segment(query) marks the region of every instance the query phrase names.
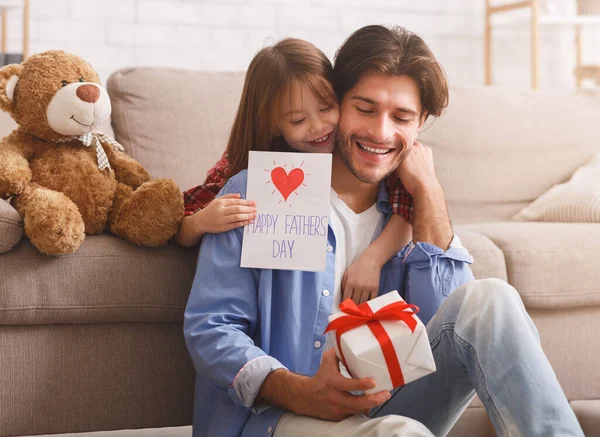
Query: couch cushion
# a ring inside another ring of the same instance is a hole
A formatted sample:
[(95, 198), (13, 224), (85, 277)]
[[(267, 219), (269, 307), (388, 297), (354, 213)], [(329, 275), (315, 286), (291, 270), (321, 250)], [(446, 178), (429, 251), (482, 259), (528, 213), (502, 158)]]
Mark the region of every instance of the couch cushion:
[(449, 106), (444, 115), (419, 134), (419, 140), (433, 148), (437, 173), (444, 187), (450, 215), (455, 223), (466, 223), (507, 220), (554, 185), (568, 180), (576, 169), (587, 162), (594, 153), (600, 151), (600, 124), (597, 120), (600, 109), (600, 97), (589, 95), (542, 92), (485, 87), (451, 89)]
[(6, 201), (0, 198), (0, 253), (6, 252), (13, 248), (21, 239), (23, 232), (23, 221), (19, 213)]
[(183, 190), (204, 182), (207, 171), (213, 166), (224, 151), (241, 94), (245, 73), (213, 73), (161, 68), (128, 68), (116, 72), (110, 76), (107, 87), (113, 108), (112, 121), (116, 137), (130, 155), (144, 165), (153, 177), (168, 177), (174, 179)]
[(0, 436), (15, 436), (49, 434), (59, 437), (72, 432), (184, 425), (191, 424), (193, 412), (195, 371), (185, 344), (182, 323), (130, 323), (70, 324), (0, 327)]
[(597, 363), (600, 355), (600, 344), (597, 333), (600, 316), (600, 306), (588, 306), (579, 308), (543, 309), (528, 308), (528, 312), (537, 327), (540, 336), (543, 349), (551, 364), (565, 394), (569, 400), (580, 399), (600, 399), (600, 367)]
[(0, 270), (2, 277), (0, 284), (0, 324), (11, 325), (26, 325), (72, 323), (157, 322), (183, 321), (183, 313), (195, 271), (196, 252), (169, 245), (154, 249), (142, 248), (109, 234), (87, 236), (82, 245), (75, 253), (58, 257), (50, 257), (41, 254), (25, 239), (11, 251), (0, 256)]
[(586, 437), (600, 437), (600, 399), (593, 399), (589, 400), (579, 400), (570, 402), (578, 418)]
[(472, 256), (474, 261), (471, 268), (476, 279), (497, 278), (507, 280), (505, 260), (502, 252), (489, 238), (482, 234), (473, 231), (464, 226), (456, 226), (454, 229), (464, 246)]
[(580, 307), (591, 305), (600, 305), (600, 275), (598, 275), (598, 261), (600, 257), (600, 224), (564, 223), (537, 223), (499, 222), (473, 225), (467, 227), (487, 236), (503, 251), (506, 264), (508, 282), (519, 291), (526, 305), (531, 308)]

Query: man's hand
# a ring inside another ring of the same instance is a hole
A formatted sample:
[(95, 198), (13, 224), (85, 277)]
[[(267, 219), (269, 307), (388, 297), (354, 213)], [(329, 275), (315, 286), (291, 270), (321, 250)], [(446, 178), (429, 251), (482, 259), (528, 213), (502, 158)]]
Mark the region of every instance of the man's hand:
[(439, 186), (435, 171), (433, 160), (433, 156), (431, 148), (415, 141), (411, 150), (408, 155), (401, 163), (396, 170), (396, 174), (401, 180), (405, 188), (411, 195), (415, 196), (415, 193), (421, 188), (434, 186)]
[(399, 166), (396, 173), (406, 189), (414, 198), (413, 242), (424, 242), (435, 245), (446, 251), (454, 235), (448, 214), (442, 187), (435, 174), (432, 150), (416, 141), (409, 155)]
[(195, 228), (196, 232), (201, 235), (208, 233), (216, 233), (225, 232), (240, 227), (248, 225), (256, 216), (255, 202), (250, 200), (241, 199), (239, 194), (235, 193), (230, 193), (214, 199), (203, 209), (194, 214)]
[(324, 353), (321, 365), (314, 377), (307, 382), (305, 396), (301, 399), (304, 401), (299, 413), (326, 420), (340, 421), (356, 413), (364, 413), (390, 399), (390, 394), (387, 390), (368, 395), (351, 395), (349, 391), (362, 391), (374, 388), (376, 382), (370, 378), (356, 379), (346, 378), (339, 372), (339, 362), (333, 348)]
[(356, 379), (346, 378), (340, 374), (338, 360), (333, 349), (324, 353), (320, 368), (313, 377), (308, 377), (294, 374), (286, 370), (277, 370), (271, 373), (264, 381), (256, 402), (275, 406), (302, 415), (318, 418), (323, 420), (338, 421), (357, 413), (364, 413), (390, 399), (390, 392), (384, 391), (368, 395), (351, 395), (349, 391), (363, 391), (375, 387), (375, 383), (371, 378)]

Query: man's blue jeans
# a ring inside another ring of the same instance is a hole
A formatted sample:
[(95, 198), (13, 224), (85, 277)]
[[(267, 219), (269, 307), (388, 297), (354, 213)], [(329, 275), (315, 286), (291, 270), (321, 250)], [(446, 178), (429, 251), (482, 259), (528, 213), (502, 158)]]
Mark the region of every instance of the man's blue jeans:
[(513, 287), (498, 279), (486, 279), (472, 282), (458, 288), (451, 294), (428, 324), (427, 329), (437, 367), (437, 371), (398, 389), (387, 403), (371, 412), (374, 418), (392, 414), (406, 416), (424, 424), (437, 436), (445, 436), (477, 392), (488, 413), (499, 436), (547, 437), (584, 436), (581, 428), (540, 345), (537, 331), (517, 292)]

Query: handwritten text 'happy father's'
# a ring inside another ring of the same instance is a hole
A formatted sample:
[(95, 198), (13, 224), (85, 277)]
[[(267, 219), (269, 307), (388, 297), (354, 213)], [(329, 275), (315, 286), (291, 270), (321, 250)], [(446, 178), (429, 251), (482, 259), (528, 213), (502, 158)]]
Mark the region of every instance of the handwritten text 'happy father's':
[[(328, 216), (285, 215), (282, 221), (279, 214), (258, 214), (253, 223), (249, 224), (246, 228), (245, 233), (266, 234), (273, 234), (282, 229), (285, 235), (296, 236), (324, 236), (327, 232)], [(295, 241), (295, 239), (274, 239), (272, 242), (272, 254), (273, 258), (292, 258)]]

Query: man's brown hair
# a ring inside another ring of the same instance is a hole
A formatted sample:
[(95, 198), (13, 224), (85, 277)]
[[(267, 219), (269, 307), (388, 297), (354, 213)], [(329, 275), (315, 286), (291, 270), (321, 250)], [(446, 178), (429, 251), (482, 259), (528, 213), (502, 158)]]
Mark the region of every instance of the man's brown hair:
[(239, 107), (231, 131), (227, 147), (227, 156), (229, 164), (228, 176), (233, 176), (248, 166), (248, 158), (250, 150), (269, 151), (291, 151), (281, 136), (277, 136), (276, 117), (279, 111), (281, 100), (291, 94), (292, 84), (306, 85), (325, 105), (331, 105), (336, 99), (331, 91), (332, 69), (331, 62), (323, 52), (307, 41), (287, 37), (273, 46), (266, 47), (259, 51), (253, 59), (247, 71)]
[(448, 106), (448, 83), (444, 70), (422, 38), (398, 25), (391, 28), (379, 25), (368, 25), (354, 32), (337, 51), (335, 59), (333, 84), (336, 93), (340, 101), (349, 90), (353, 88), (366, 71), (375, 71), (388, 75), (405, 75), (411, 77), (419, 85), (422, 109), (428, 115), (439, 116), (444, 108)]

